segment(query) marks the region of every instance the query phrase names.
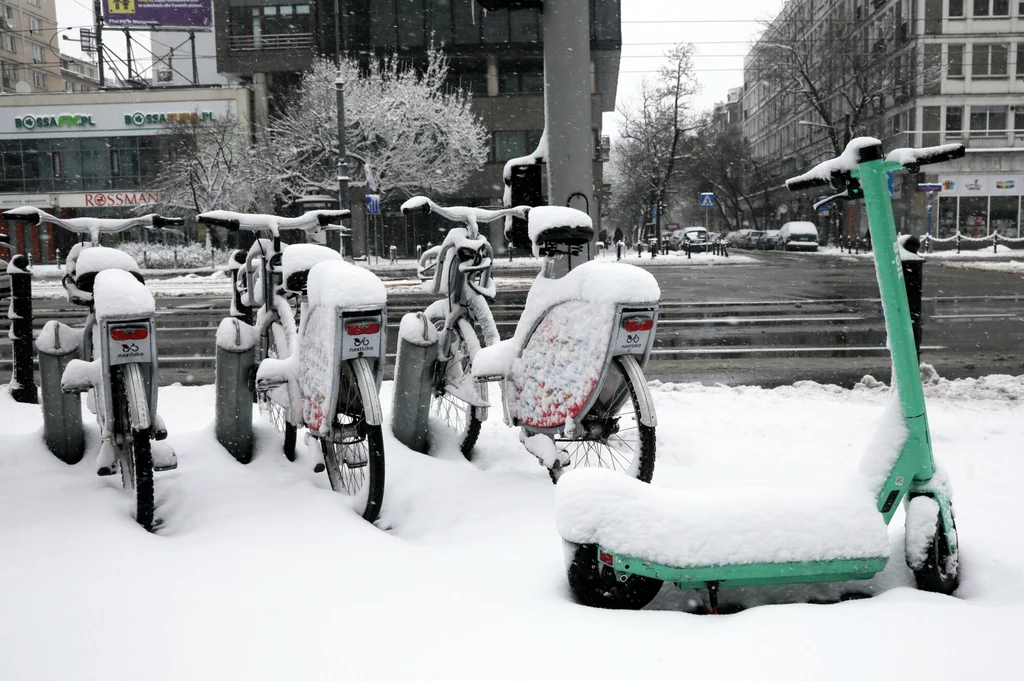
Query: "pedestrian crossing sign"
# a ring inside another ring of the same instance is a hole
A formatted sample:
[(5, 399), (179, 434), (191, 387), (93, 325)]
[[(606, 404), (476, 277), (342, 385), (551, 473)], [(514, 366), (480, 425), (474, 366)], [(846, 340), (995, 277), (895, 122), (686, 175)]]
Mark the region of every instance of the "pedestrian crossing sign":
[(715, 198), (713, 193), (710, 192), (700, 193), (700, 207), (705, 208), (713, 208), (715, 205)]

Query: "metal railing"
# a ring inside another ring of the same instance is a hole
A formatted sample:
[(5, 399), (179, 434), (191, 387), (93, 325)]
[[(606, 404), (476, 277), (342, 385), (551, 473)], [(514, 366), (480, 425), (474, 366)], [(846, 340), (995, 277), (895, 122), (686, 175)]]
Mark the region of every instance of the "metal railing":
[(314, 37), (312, 33), (294, 33), (290, 34), (246, 35), (230, 36), (229, 46), (231, 50), (237, 51), (303, 49), (313, 47)]

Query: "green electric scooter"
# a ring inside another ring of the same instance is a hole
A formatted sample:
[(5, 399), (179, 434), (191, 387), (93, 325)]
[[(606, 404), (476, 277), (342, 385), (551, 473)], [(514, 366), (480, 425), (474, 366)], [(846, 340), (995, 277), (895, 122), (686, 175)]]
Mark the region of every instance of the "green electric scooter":
[(958, 585), (958, 542), (949, 490), (936, 472), (900, 254), (886, 174), (897, 169), (917, 172), (922, 165), (956, 159), (966, 154), (963, 145), (897, 150), (885, 155), (877, 138), (858, 138), (850, 142), (843, 154), (786, 183), (792, 192), (830, 185), (839, 193), (829, 199), (865, 200), (898, 400), (888, 413), (889, 432), (896, 434), (866, 453), (857, 485), (820, 486), (806, 489), (706, 490), (675, 490), (656, 487), (602, 471), (576, 471), (559, 482), (557, 510), (559, 531), (566, 542), (568, 581), (577, 600), (586, 605), (610, 608), (641, 608), (652, 600), (666, 581), (687, 589), (708, 589), (711, 611), (717, 613), (720, 587), (842, 581), (871, 578), (886, 566), (889, 555), (887, 526), (900, 502), (906, 499), (907, 523), (906, 558), (920, 589), (952, 595)]

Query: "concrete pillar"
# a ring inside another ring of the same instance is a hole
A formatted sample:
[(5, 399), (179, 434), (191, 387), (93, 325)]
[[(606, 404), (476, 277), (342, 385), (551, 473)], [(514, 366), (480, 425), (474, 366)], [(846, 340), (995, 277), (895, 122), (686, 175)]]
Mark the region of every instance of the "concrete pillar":
[(257, 130), (265, 129), (269, 124), (269, 103), (267, 81), (267, 74), (263, 73), (254, 73), (252, 77), (253, 97), (253, 117), (254, 125)]
[(496, 55), (487, 55), (487, 96), (492, 97), (496, 96), (500, 93), (498, 63)]
[[(594, 197), (593, 174), (594, 145), (591, 110), (591, 69), (588, 0), (557, 0), (545, 4), (543, 19), (545, 90), (545, 128), (547, 135), (548, 204), (552, 205), (569, 206), (588, 212), (597, 226), (597, 206)], [(593, 243), (588, 251), (584, 249), (584, 257), (593, 256)]]

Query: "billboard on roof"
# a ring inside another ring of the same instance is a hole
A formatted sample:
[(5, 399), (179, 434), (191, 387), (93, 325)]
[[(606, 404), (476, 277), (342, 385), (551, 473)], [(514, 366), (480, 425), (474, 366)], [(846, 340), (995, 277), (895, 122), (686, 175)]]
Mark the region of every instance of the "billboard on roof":
[(208, 28), (212, 27), (212, 0), (103, 0), (103, 20), (106, 25), (128, 27), (142, 27), (156, 25), (161, 27)]

